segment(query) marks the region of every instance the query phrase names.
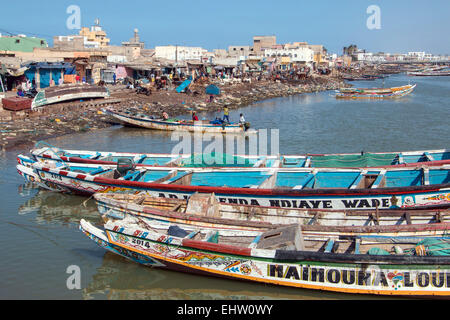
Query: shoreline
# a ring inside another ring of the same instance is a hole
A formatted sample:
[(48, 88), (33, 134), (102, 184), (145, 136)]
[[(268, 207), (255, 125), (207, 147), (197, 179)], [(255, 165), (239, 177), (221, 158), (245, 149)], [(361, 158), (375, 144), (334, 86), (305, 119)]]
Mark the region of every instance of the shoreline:
[(3, 127), (0, 131), (0, 150), (3, 152), (34, 145), (38, 141), (84, 132), (88, 132), (117, 125), (110, 117), (102, 113), (100, 109), (109, 105), (124, 109), (132, 109), (158, 117), (165, 111), (172, 117), (189, 114), (194, 111), (200, 114), (204, 112), (216, 112), (221, 113), (224, 106), (232, 110), (247, 106), (257, 102), (273, 98), (291, 96), (301, 94), (326, 91), (349, 85), (340, 79), (327, 76), (316, 76), (300, 81), (290, 81), (254, 80), (250, 83), (226, 84), (220, 85), (221, 95), (216, 97), (212, 103), (208, 102), (209, 96), (204, 93), (204, 88), (201, 83), (194, 86), (191, 94), (179, 93), (174, 90), (162, 90), (153, 92), (148, 96), (135, 93), (135, 89), (126, 89), (124, 85), (109, 86), (111, 94), (110, 98), (85, 101), (66, 102), (46, 106), (36, 111), (0, 111), (0, 123)]

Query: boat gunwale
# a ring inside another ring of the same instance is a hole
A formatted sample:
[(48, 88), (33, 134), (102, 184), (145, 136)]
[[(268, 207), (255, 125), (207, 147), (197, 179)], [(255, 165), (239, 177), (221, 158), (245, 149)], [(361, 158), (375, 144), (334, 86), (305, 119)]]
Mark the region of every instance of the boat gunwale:
[[(199, 186), (186, 185), (166, 184), (149, 182), (122, 180), (93, 176), (87, 173), (77, 173), (76, 177), (69, 176), (69, 173), (74, 171), (60, 170), (42, 166), (36, 169), (54, 174), (61, 175), (73, 179), (94, 183), (104, 184), (112, 186), (133, 187), (141, 189), (152, 189), (169, 191), (174, 190), (181, 192), (194, 192), (224, 194), (236, 194), (262, 196), (283, 196), (294, 197), (298, 195), (306, 196), (311, 195), (348, 196), (355, 195), (376, 195), (383, 194), (387, 195), (396, 194), (408, 194), (416, 192), (424, 193), (427, 192), (436, 192), (450, 187), (450, 183), (414, 186), (374, 188), (376, 189), (366, 188), (355, 189), (343, 188), (315, 189), (287, 189), (281, 188), (263, 189), (235, 187)], [(89, 175), (93, 180), (86, 179)]]
[[(106, 194), (95, 194), (94, 196), (97, 206), (103, 206), (115, 210), (123, 210), (128, 214), (140, 217), (145, 217), (144, 213), (161, 217), (195, 222), (220, 224), (230, 226), (244, 227), (265, 228), (270, 229), (292, 225), (297, 225), (296, 223), (284, 224), (274, 224), (270, 222), (262, 221), (254, 221), (240, 220), (228, 218), (216, 217), (210, 217), (199, 214), (185, 213), (180, 213), (167, 209), (161, 209), (133, 203), (133, 208), (127, 207), (127, 204), (117, 203), (100, 199)], [(348, 233), (352, 232), (359, 233), (378, 233), (401, 232), (439, 231), (450, 230), (450, 222), (437, 222), (435, 223), (429, 223), (398, 225), (347, 226), (317, 225), (300, 225), (302, 230), (307, 231), (324, 231)], [(366, 210), (362, 216), (368, 218), (375, 213), (375, 210), (371, 211)], [(399, 218), (410, 212), (398, 212), (402, 214), (394, 216)], [(440, 214), (444, 211), (449, 214), (450, 210), (443, 210), (438, 212)], [(321, 210), (321, 213), (327, 213), (327, 210)], [(125, 202), (116, 199), (115, 202)], [(429, 212), (429, 210), (423, 210), (421, 211)], [(158, 219), (156, 218), (150, 217), (150, 219)], [(335, 209), (333, 212), (340, 211)], [(296, 218), (294, 217), (286, 217), (289, 218)]]

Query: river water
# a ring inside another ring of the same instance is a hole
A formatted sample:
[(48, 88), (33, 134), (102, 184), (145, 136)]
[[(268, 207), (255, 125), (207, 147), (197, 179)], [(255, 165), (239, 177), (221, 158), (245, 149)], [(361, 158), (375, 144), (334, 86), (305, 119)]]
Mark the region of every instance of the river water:
[[(27, 149), (19, 149), (0, 155), (0, 258), (0, 299), (241, 299), (344, 299), (373, 298), (289, 288), (282, 288), (260, 284), (198, 276), (144, 267), (107, 252), (78, 231), (78, 222), (82, 217), (96, 224), (101, 223), (94, 202), (81, 197), (48, 192), (25, 185), (22, 177), (16, 173), (16, 153), (28, 153)], [(449, 148), (450, 128), (448, 124), (450, 117), (450, 77), (413, 78), (402, 75), (393, 75), (385, 80), (384, 86), (398, 86), (410, 82), (418, 84), (413, 93), (400, 99), (388, 101), (356, 101), (336, 100), (332, 92), (313, 93), (266, 100), (231, 112), (231, 121), (237, 121), (241, 112), (255, 129), (277, 129), (279, 142), (278, 149), (281, 154), (396, 151)], [(176, 144), (169, 133), (115, 126), (107, 129), (50, 139), (48, 143), (63, 148), (93, 150), (166, 153), (171, 152)], [(81, 273), (81, 289), (68, 289), (66, 282), (70, 275), (66, 269), (72, 265), (79, 266)], [(355, 86), (382, 87), (382, 80), (355, 83)], [(209, 118), (218, 114), (205, 113), (198, 116)]]

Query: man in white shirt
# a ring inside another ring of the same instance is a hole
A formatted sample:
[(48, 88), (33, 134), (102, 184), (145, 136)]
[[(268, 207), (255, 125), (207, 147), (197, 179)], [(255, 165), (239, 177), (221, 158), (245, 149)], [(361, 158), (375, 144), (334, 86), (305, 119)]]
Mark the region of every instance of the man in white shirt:
[(244, 124), (245, 124), (245, 119), (242, 113), (241, 112), (240, 117), (239, 123)]

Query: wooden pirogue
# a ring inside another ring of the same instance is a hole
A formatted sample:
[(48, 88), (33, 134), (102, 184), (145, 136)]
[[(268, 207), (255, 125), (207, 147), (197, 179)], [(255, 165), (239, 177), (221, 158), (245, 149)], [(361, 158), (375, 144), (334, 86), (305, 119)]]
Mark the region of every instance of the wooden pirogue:
[[(157, 166), (176, 167), (280, 167), (288, 168), (319, 167), (376, 167), (409, 166), (426, 165), (434, 166), (444, 164), (450, 164), (450, 151), (443, 149), (409, 151), (391, 152), (371, 152), (349, 153), (321, 154), (277, 155), (234, 155), (217, 153), (213, 152), (209, 154), (185, 154), (137, 153), (79, 150), (61, 149), (40, 141), (31, 152), (34, 161), (50, 160), (79, 163), (114, 165), (120, 160), (128, 159), (134, 162), (137, 167)], [(42, 143), (47, 145), (44, 147), (37, 147)]]
[(341, 99), (390, 99), (399, 98), (404, 96), (412, 92), (416, 86), (416, 84), (412, 85), (407, 85), (399, 87), (385, 88), (348, 88), (337, 90), (336, 94), (336, 98)]
[(84, 219), (80, 220), (80, 230), (105, 249), (147, 266), (161, 267), (184, 272), (284, 286), (349, 293), (408, 296), (450, 296), (450, 243), (448, 238), (429, 238), (415, 244), (361, 244), (357, 237), (337, 242), (330, 239), (323, 241), (310, 241), (304, 238), (300, 227), (295, 225), (262, 232), (252, 239), (245, 237), (223, 237), (220, 231), (204, 233), (201, 229), (191, 232), (172, 225), (166, 231), (154, 230), (153, 225), (136, 218), (106, 222), (103, 229), (95, 227)]
[(176, 225), (190, 232), (198, 229), (219, 231), (224, 235), (247, 237), (254, 237), (258, 232), (293, 224), (301, 225), (303, 235), (309, 239), (324, 239), (332, 237), (353, 236), (364, 237), (364, 241), (389, 241), (390, 236), (416, 242), (425, 237), (446, 236), (450, 230), (450, 210), (400, 210), (396, 209), (386, 210), (336, 210), (300, 209), (269, 207), (221, 203), (217, 201), (213, 194), (194, 194), (185, 200), (177, 199), (151, 197), (144, 194), (98, 193), (93, 195), (97, 203), (98, 210), (105, 222), (109, 220), (123, 220), (129, 217), (136, 217), (152, 225), (156, 229), (160, 228), (167, 229), (167, 225)]
[(249, 124), (231, 123), (216, 123), (216, 121), (204, 120), (195, 121), (187, 120), (156, 119), (150, 116), (140, 113), (135, 113), (128, 111), (118, 111), (110, 108), (102, 109), (105, 113), (125, 125), (157, 130), (170, 131), (206, 132), (213, 133), (232, 133), (255, 134), (257, 130), (249, 129)]
[(403, 168), (338, 169), (334, 168), (294, 168), (174, 168), (169, 167), (137, 168), (133, 167), (63, 163), (51, 162), (33, 162), (23, 165), (17, 165), (18, 172), (27, 179), (34, 179), (40, 186), (52, 190), (87, 195), (91, 195), (97, 192), (107, 192), (122, 191), (135, 193), (143, 191), (150, 195), (160, 197), (185, 198), (196, 192), (205, 193), (214, 193), (218, 201), (264, 206), (272, 206), (309, 209), (384, 209), (394, 207), (448, 207), (450, 203), (450, 167), (446, 165), (437, 167)]

